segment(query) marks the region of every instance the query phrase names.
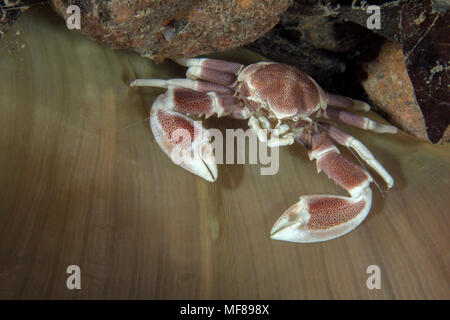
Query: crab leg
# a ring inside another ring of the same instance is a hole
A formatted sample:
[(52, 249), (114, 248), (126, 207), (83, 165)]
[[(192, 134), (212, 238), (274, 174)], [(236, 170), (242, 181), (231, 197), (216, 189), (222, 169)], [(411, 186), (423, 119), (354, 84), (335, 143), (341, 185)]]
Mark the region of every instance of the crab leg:
[(387, 125), (382, 124), (369, 119), (369, 118), (353, 114), (348, 112), (340, 109), (329, 107), (328, 106), (325, 112), (325, 117), (328, 119), (336, 120), (344, 123), (350, 125), (366, 130), (368, 130), (380, 133), (397, 133), (397, 128), (393, 126)]
[(195, 80), (200, 79), (215, 83), (222, 85), (231, 87), (235, 85), (237, 79), (236, 75), (245, 67), (242, 65), (237, 63), (220, 60), (203, 58), (188, 58), (186, 59), (174, 59), (179, 64), (188, 67), (186, 74), (187, 78)]
[(327, 104), (331, 106), (346, 108), (354, 110), (363, 111), (369, 111), (370, 109), (370, 105), (363, 101), (357, 100), (347, 97), (335, 94), (327, 93), (328, 97)]
[(223, 60), (204, 58), (177, 58), (179, 59), (172, 59), (179, 64), (188, 67), (194, 67), (205, 68), (231, 74), (237, 75), (244, 67), (244, 65), (237, 63)]
[(262, 128), (261, 125), (260, 121), (254, 116), (250, 116), (248, 123), (249, 127), (255, 132), (260, 142), (267, 142), (267, 130), (266, 128)]
[(259, 115), (258, 120), (262, 128), (269, 130), (271, 129), (271, 125), (269, 120), (264, 116), (260, 116)]
[(282, 146), (286, 146), (291, 145), (295, 142), (295, 138), (292, 136), (286, 135), (288, 136), (286, 136), (279, 138), (271, 138), (267, 143), (270, 148)]
[(295, 141), (294, 134), (289, 132), (290, 128), (289, 125), (285, 124), (278, 123), (278, 124), (272, 131), (271, 129), (272, 136), (270, 140), (268, 142), (268, 146), (272, 148), (273, 147), (292, 145)]
[(166, 80), (158, 79), (137, 79), (131, 82), (130, 86), (147, 86), (154, 87), (167, 88), (170, 86), (176, 86), (196, 91), (205, 92), (214, 92), (218, 93), (232, 96), (234, 92), (233, 90), (227, 87), (218, 84), (205, 81), (197, 81), (189, 79), (184, 78), (180, 79), (170, 79)]
[(390, 174), (386, 170), (375, 158), (366, 146), (352, 136), (334, 126), (327, 123), (319, 122), (318, 124), (319, 128), (323, 130), (338, 143), (347, 147), (351, 148), (371, 167), (381, 176), (386, 183), (389, 189), (394, 185), (394, 181)]
[(325, 133), (316, 133), (310, 139), (305, 133), (297, 137), (298, 141), (310, 148), (309, 155), (310, 159), (316, 159), (316, 164), (319, 172), (323, 170), (327, 176), (349, 192), (350, 197), (327, 195), (313, 195), (301, 196), (299, 201), (287, 210), (275, 223), (271, 232), (271, 239), (303, 243), (324, 241), (336, 238), (349, 232), (358, 226), (365, 218), (370, 210), (372, 198), (372, 192), (369, 185), (372, 180), (371, 176), (352, 162), (340, 155), (339, 151)]

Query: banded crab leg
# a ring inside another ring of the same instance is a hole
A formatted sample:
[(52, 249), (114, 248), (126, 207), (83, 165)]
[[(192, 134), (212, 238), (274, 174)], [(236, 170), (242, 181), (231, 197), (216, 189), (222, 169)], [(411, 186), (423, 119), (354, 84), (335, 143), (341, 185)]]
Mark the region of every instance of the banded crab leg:
[(165, 88), (169, 86), (177, 86), (201, 92), (212, 92), (230, 95), (234, 95), (234, 91), (232, 87), (236, 82), (238, 73), (244, 68), (244, 65), (237, 63), (221, 60), (202, 58), (181, 58), (173, 60), (179, 64), (188, 67), (186, 74), (187, 78), (179, 79), (159, 80), (161, 79), (138, 79), (132, 82), (130, 86), (153, 86)]
[(233, 86), (237, 79), (237, 75), (244, 69), (244, 65), (238, 63), (221, 60), (204, 58), (181, 58), (179, 59), (174, 59), (174, 61), (181, 65), (188, 67), (186, 74), (187, 78), (192, 79), (202, 79), (211, 82), (228, 86)]
[(327, 176), (350, 193), (350, 197), (329, 195), (311, 195), (301, 196), (299, 201), (287, 210), (275, 223), (271, 231), (271, 239), (302, 243), (307, 243), (325, 241), (339, 237), (349, 232), (358, 226), (366, 217), (371, 207), (372, 193), (369, 185), (373, 178), (360, 167), (343, 157), (337, 148), (324, 132), (316, 132), (311, 136), (305, 132), (297, 136), (297, 140), (309, 149), (308, 153), (311, 160), (316, 159), (316, 164), (319, 172), (324, 171)]
[(130, 86), (147, 86), (154, 87), (167, 88), (170, 86), (176, 86), (202, 92), (214, 92), (220, 94), (228, 95), (232, 95), (235, 93), (232, 89), (222, 85), (205, 81), (201, 81), (183, 78), (179, 79), (170, 79), (166, 80), (156, 79), (137, 79), (131, 82)]
[(360, 111), (369, 111), (370, 109), (370, 105), (363, 101), (353, 99), (348, 97), (335, 94), (327, 93), (327, 105), (355, 110)]
[(318, 128), (325, 132), (335, 141), (341, 145), (345, 146), (353, 150), (360, 156), (362, 160), (376, 171), (383, 179), (386, 183), (388, 188), (392, 188), (394, 181), (392, 177), (386, 170), (376, 159), (367, 147), (361, 142), (352, 136), (340, 129), (330, 124), (322, 122), (318, 122)]
[(368, 130), (380, 133), (397, 133), (397, 128), (393, 126), (381, 124), (366, 117), (360, 116), (346, 111), (341, 109), (331, 107), (327, 107), (324, 114), (325, 118), (334, 120), (339, 121), (346, 124), (357, 127), (364, 130)]
[(210, 116), (215, 113), (219, 116), (230, 114), (240, 106), (240, 101), (235, 97), (214, 92), (203, 92), (192, 90), (185, 87), (193, 84), (189, 82), (174, 80), (146, 79), (142, 80), (135, 80), (131, 85), (147, 85), (161, 87), (167, 87), (167, 91), (156, 98), (152, 106), (150, 117), (151, 129), (158, 144), (174, 163), (212, 183), (217, 179), (217, 167), (208, 131), (197, 121), (193, 120), (185, 115)]

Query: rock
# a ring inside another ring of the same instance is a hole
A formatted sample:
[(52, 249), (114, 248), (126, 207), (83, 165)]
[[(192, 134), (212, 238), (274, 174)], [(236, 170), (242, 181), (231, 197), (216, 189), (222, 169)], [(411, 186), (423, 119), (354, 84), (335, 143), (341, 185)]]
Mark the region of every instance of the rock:
[(450, 141), (450, 98), (448, 89), (450, 85), (450, 55), (448, 49), (450, 42), (448, 34), (448, 25), (450, 20), (449, 3), (444, 1), (423, 0), (406, 2), (401, 8), (401, 30), (402, 46), (387, 42), (382, 45), (380, 53), (376, 59), (366, 64), (368, 79), (362, 83), (371, 100), (378, 107), (388, 115), (389, 120), (407, 132), (423, 140), (428, 140), (433, 143), (437, 143)]
[[(384, 37), (389, 40), (401, 43), (400, 26), (402, 5), (406, 0), (399, 0), (397, 1), (378, 1), (371, 4), (377, 4), (380, 9), (381, 24), (381, 28), (377, 29), (378, 28), (370, 29), (374, 32)], [(346, 21), (351, 21), (367, 28), (367, 20), (371, 13), (366, 12), (369, 5), (366, 1), (361, 1), (359, 4), (358, 1), (353, 1), (350, 6), (343, 4), (346, 1), (340, 1), (338, 6), (323, 7), (324, 10), (334, 12), (340, 18)]]
[(65, 0), (51, 0), (53, 7), (60, 15), (66, 18), (66, 8), (72, 4), (78, 5), (81, 10), (81, 32), (116, 49), (130, 49), (156, 61), (161, 61), (165, 58), (198, 56), (216, 51), (240, 46), (256, 40), (277, 24), (279, 15), (285, 11), (293, 0), (233, 0), (155, 1), (117, 0), (106, 1), (96, 0), (71, 1)]
[[(325, 90), (346, 94), (341, 91), (340, 84), (347, 83), (347, 88), (354, 94), (354, 84), (360, 86), (359, 81), (353, 80), (354, 76), (349, 74), (350, 69), (346, 61), (350, 51), (355, 47), (360, 39), (361, 31), (366, 31), (357, 24), (344, 22), (339, 18), (327, 16), (323, 9), (319, 7), (316, 1), (308, 0), (298, 0), (281, 15), (278, 25), (256, 41), (246, 46), (251, 49), (273, 60), (295, 66), (315, 79)], [(353, 84), (348, 85), (350, 77)], [(358, 89), (363, 93), (363, 88)]]
[(449, 93), (450, 83), (450, 53), (448, 49), (450, 44), (449, 30), (450, 18), (450, 2), (434, 0), (416, 0), (405, 3), (402, 7), (402, 16), (401, 27), (403, 51), (406, 58), (406, 65), (415, 93), (418, 102), (424, 117), (428, 136), (433, 143), (441, 141), (450, 124), (450, 97)]
[(346, 69), (345, 62), (334, 54), (323, 50), (316, 49), (306, 44), (286, 38), (277, 28), (251, 44), (247, 45), (247, 47), (275, 61), (280, 62), (294, 66), (311, 76), (323, 86), (327, 89), (334, 86), (332, 77), (329, 75), (342, 74)]
[(367, 93), (372, 104), (375, 108), (379, 108), (389, 121), (406, 132), (422, 140), (428, 140), (423, 116), (415, 96), (412, 84), (407, 72), (405, 62), (405, 58), (403, 54), (401, 45), (396, 43), (387, 41), (381, 47), (380, 53), (376, 59), (366, 63), (365, 67), (369, 78), (361, 82)]
[(384, 40), (381, 36), (353, 21), (347, 21), (352, 15), (350, 11), (357, 14), (358, 18), (367, 17), (367, 13), (360, 8), (349, 7), (348, 1), (330, 1), (296, 0), (281, 16), (278, 24), (261, 38), (246, 46), (273, 60), (294, 66), (310, 75), (327, 91), (363, 100), (367, 98), (365, 92), (360, 83), (360, 71), (359, 60), (368, 59), (377, 55), (378, 45)]
[(317, 49), (323, 49), (335, 52), (340, 52), (347, 51), (355, 47), (359, 40), (360, 32), (360, 27), (353, 23), (347, 23), (336, 17), (332, 17), (328, 16), (314, 4), (301, 4), (296, 2), (281, 16), (279, 25), (285, 30), (290, 33), (292, 38), (297, 38), (300, 43), (304, 43)]

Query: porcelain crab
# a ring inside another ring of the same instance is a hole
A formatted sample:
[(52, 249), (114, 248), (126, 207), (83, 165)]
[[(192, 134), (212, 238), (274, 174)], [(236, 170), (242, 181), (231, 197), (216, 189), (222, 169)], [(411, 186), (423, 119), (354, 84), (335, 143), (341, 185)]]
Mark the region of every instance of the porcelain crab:
[(229, 117), (248, 120), (248, 124), (255, 132), (258, 138), (272, 147), (290, 145), (297, 142), (306, 147), (310, 160), (316, 160), (318, 172), (322, 171), (350, 194), (349, 197), (330, 195), (304, 195), (276, 221), (271, 231), (271, 239), (303, 243), (325, 241), (344, 235), (359, 225), (366, 217), (371, 207), (372, 193), (369, 184), (374, 180), (368, 172), (341, 155), (335, 143), (351, 149), (386, 182), (388, 188), (392, 187), (394, 182), (391, 176), (361, 142), (330, 123), (317, 119), (330, 119), (363, 129), (381, 133), (397, 133), (397, 128), (373, 121), (366, 117), (348, 112), (354, 110), (368, 111), (371, 107), (365, 102), (326, 92), (308, 75), (291, 66), (274, 62), (260, 62), (246, 66), (235, 62), (205, 58), (184, 58), (175, 60), (178, 64), (188, 67), (185, 79), (136, 79), (130, 86), (147, 86), (167, 88), (166, 92), (157, 97), (152, 106), (150, 117), (151, 128), (157, 142), (164, 152), (174, 160), (174, 148), (197, 151), (186, 153), (177, 164), (211, 182), (217, 179), (217, 167), (206, 129), (186, 115)]

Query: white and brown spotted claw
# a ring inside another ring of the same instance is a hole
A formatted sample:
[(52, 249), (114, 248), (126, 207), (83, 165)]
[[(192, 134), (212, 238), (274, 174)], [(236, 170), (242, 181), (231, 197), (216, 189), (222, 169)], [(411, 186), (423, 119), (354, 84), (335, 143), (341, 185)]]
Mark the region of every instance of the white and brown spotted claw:
[(229, 87), (236, 82), (236, 74), (244, 67), (239, 64), (208, 59), (178, 59), (177, 63), (188, 66), (187, 79), (136, 79), (129, 86), (145, 86), (167, 88), (167, 91), (156, 99), (152, 106), (150, 118), (151, 129), (157, 142), (161, 148), (172, 160), (176, 164), (208, 181), (213, 182), (217, 179), (217, 167), (209, 134), (202, 126), (200, 121), (194, 121), (187, 116), (194, 115), (208, 117), (215, 114), (219, 117), (228, 115), (242, 118), (246, 116), (241, 103), (234, 95), (234, 90)]
[(302, 141), (310, 149), (309, 156), (311, 160), (316, 159), (316, 164), (319, 172), (323, 171), (334, 181), (349, 192), (351, 197), (327, 195), (313, 195), (301, 196), (299, 201), (291, 207), (277, 220), (272, 229), (271, 234), (271, 239), (302, 243), (326, 241), (342, 236), (357, 227), (366, 217), (371, 208), (372, 192), (369, 185), (373, 178), (361, 168), (342, 156), (339, 151), (324, 132), (314, 134), (309, 141)]
[(274, 225), (271, 231), (271, 238), (275, 240), (280, 240), (301, 243), (310, 243), (330, 240), (341, 236), (349, 232), (358, 226), (366, 217), (370, 210), (372, 195), (370, 188), (366, 188), (362, 194), (357, 197), (348, 197), (321, 195), (302, 196), (299, 201), (287, 210), (277, 221)]
[(161, 148), (171, 159), (176, 164), (208, 181), (213, 182), (217, 179), (217, 166), (210, 141), (208, 132), (201, 126), (200, 122), (196, 122), (171, 108), (167, 108), (169, 102), (167, 96), (162, 95), (157, 98), (153, 105), (150, 118), (150, 123), (153, 134), (158, 144)]

